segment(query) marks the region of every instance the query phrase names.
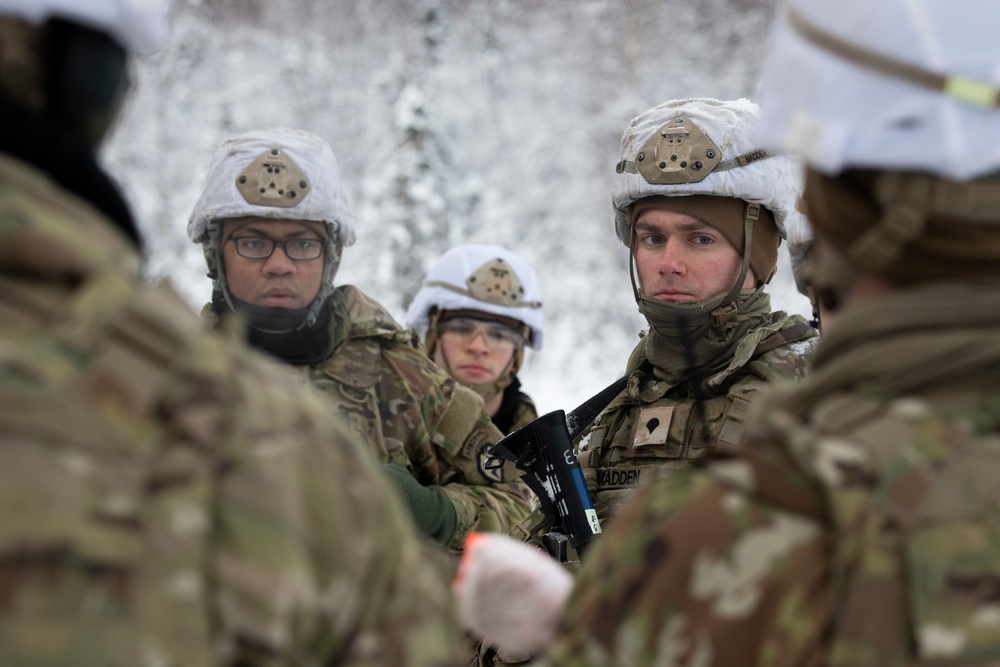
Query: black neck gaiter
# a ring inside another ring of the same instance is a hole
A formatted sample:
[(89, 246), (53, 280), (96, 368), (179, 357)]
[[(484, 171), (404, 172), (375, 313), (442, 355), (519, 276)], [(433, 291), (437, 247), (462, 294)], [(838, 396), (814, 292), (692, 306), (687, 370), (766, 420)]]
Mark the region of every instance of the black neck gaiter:
[[(305, 324), (310, 307), (299, 309), (291, 309), (255, 306), (234, 298), (235, 309), (246, 318), (248, 325), (248, 342), (253, 346), (289, 364), (312, 366), (324, 360), (330, 353), (330, 335), (329, 326), (331, 315), (329, 304), (320, 309), (316, 323), (310, 327)], [(233, 312), (220, 291), (214, 291), (212, 301), (212, 311), (221, 316)]]

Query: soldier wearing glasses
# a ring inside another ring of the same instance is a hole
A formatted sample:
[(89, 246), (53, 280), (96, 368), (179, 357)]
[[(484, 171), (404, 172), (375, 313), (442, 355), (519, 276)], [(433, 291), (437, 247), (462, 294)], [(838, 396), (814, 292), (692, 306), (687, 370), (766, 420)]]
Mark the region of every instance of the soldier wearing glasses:
[(398, 487), (421, 531), (439, 545), (458, 550), (469, 531), (505, 531), (527, 515), (529, 496), (512, 469), (486, 469), (489, 447), (501, 437), (484, 410), (482, 400), (427, 359), (414, 332), (400, 327), (383, 307), (352, 285), (333, 286), (343, 247), (355, 241), (356, 224), (349, 210), (333, 152), (323, 139), (304, 131), (276, 128), (236, 136), (223, 143), (214, 157), (202, 194), (189, 220), (189, 238), (203, 245), (213, 287), (212, 300), (203, 313), (214, 325), (233, 311), (243, 317), (249, 342), (297, 368), (361, 437)]
[(455, 247), (443, 254), (435, 264), (407, 312), (407, 326), (426, 329), (425, 344), (430, 358), (460, 383), (472, 389), (484, 399), (486, 410), (493, 422), (506, 435), (538, 417), (533, 400), (522, 390), (517, 374), (523, 364), (525, 344), (539, 351), (543, 337), (541, 290), (534, 270), (526, 261), (503, 247), (494, 245), (469, 244)]

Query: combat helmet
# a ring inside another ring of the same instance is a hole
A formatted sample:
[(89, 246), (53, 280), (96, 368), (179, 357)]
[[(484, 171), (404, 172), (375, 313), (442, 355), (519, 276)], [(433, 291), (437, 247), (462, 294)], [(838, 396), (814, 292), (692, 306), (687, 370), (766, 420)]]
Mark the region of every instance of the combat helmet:
[[(277, 334), (288, 333), (316, 325), (333, 290), (333, 279), (339, 267), (342, 247), (355, 243), (357, 225), (348, 208), (347, 197), (339, 175), (338, 165), (329, 144), (316, 135), (305, 131), (278, 127), (238, 135), (224, 142), (215, 153), (203, 189), (188, 222), (188, 236), (194, 242), (202, 244), (214, 291), (230, 309), (242, 311), (249, 317), (251, 327)], [(227, 219), (240, 217), (321, 222), (326, 230), (325, 266), (319, 291), (312, 303), (302, 309), (293, 310), (255, 307), (237, 303), (228, 288), (222, 253), (222, 222)]]
[[(408, 326), (426, 330), (426, 347), (433, 358), (437, 340), (437, 325), (442, 317), (461, 315), (500, 321), (519, 330), (527, 345), (536, 350), (541, 349), (544, 335), (541, 288), (535, 271), (527, 261), (500, 245), (468, 244), (450, 248), (435, 262), (407, 311), (406, 320)], [(501, 374), (496, 383), (481, 387), (471, 387), (487, 399), (510, 384), (523, 363), (524, 349), (516, 349), (510, 364)]]
[[(697, 327), (722, 326), (746, 303), (754, 301), (776, 270), (778, 246), (785, 235), (786, 220), (801, 214), (794, 208), (801, 180), (796, 161), (763, 148), (757, 138), (758, 105), (746, 99), (724, 101), (703, 98), (676, 100), (658, 106), (633, 119), (621, 140), (621, 155), (612, 184), (615, 234), (631, 250), (637, 206), (654, 198), (675, 198), (679, 208), (703, 195), (743, 201), (743, 224), (719, 229), (744, 257), (741, 274), (729, 292), (704, 303), (656, 303), (640, 294), (633, 275), (633, 288), (641, 310), (670, 310)], [(759, 285), (752, 296), (739, 296), (747, 271), (752, 268)], [(710, 218), (707, 223), (719, 226)]]
[(801, 155), (807, 163), (806, 208), (815, 236), (833, 245), (851, 266), (829, 266), (810, 277), (832, 288), (858, 267), (898, 284), (937, 278), (995, 275), (1000, 258), (993, 236), (1000, 218), (1000, 49), (994, 27), (1000, 19), (1000, 4), (986, 0), (963, 0), (951, 3), (846, 0), (788, 1), (777, 17), (762, 87), (761, 137), (764, 144)]
[(52, 19), (58, 19), (88, 27), (111, 37), (127, 51), (138, 54), (150, 54), (159, 50), (164, 46), (169, 36), (172, 0), (0, 0), (0, 15), (16, 18), (36, 26)]

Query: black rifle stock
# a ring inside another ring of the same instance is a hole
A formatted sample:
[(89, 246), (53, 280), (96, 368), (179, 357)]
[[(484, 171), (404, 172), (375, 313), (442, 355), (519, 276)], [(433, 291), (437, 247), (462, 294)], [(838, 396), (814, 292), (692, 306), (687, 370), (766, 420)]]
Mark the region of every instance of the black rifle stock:
[(544, 415), (507, 436), (495, 445), (490, 452), (492, 456), (513, 462), (522, 473), (521, 478), (539, 499), (542, 511), (551, 529), (546, 540), (546, 547), (555, 558), (565, 561), (565, 543), (567, 539), (581, 557), (588, 543), (601, 532), (600, 524), (571, 440), (564, 411), (558, 410)]

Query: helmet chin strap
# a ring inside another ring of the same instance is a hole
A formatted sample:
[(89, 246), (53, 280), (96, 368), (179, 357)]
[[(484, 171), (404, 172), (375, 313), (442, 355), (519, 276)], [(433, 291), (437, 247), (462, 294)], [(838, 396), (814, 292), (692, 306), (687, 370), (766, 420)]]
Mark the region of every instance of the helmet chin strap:
[[(748, 273), (752, 251), (752, 243), (754, 224), (759, 217), (760, 209), (760, 204), (747, 203), (744, 218), (744, 244), (743, 261), (740, 274), (731, 290), (723, 300), (723, 304), (710, 312), (716, 326), (721, 326), (731, 320), (739, 311), (739, 296)], [(757, 288), (758, 293), (763, 287), (763, 280), (761, 286)]]

